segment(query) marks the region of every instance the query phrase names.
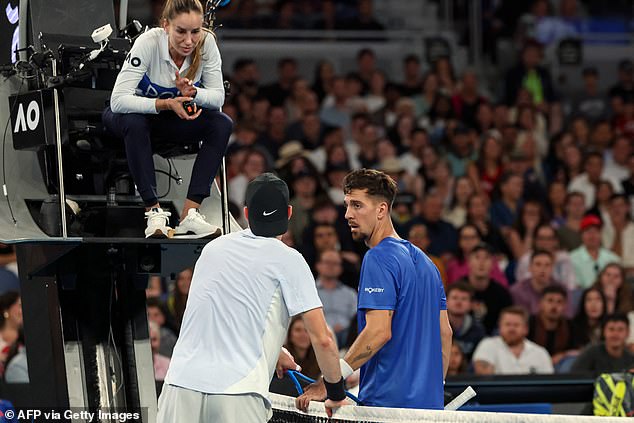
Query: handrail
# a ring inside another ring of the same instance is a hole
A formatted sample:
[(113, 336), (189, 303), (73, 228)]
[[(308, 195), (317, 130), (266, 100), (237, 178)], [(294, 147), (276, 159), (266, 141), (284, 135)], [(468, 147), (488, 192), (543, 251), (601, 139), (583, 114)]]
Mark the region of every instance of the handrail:
[(267, 29), (236, 29), (225, 28), (218, 34), (220, 39), (230, 40), (233, 39), (251, 39), (260, 40), (291, 39), (295, 40), (300, 39), (329, 40), (327, 39), (346, 40), (364, 40), (375, 41), (378, 39), (389, 41), (403, 39), (417, 39), (434, 36), (450, 35), (445, 31), (411, 30), (356, 31), (358, 30), (289, 30)]

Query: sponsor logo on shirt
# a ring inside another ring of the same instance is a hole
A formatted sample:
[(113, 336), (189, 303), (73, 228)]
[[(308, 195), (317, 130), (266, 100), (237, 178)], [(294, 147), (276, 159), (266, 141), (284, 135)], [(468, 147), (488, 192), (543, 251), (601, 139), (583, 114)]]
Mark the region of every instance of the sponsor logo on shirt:
[(363, 290), (366, 292), (370, 294), (375, 293), (380, 293), (384, 292), (385, 289), (383, 288), (377, 288), (379, 287), (373, 288), (371, 287), (367, 287)]

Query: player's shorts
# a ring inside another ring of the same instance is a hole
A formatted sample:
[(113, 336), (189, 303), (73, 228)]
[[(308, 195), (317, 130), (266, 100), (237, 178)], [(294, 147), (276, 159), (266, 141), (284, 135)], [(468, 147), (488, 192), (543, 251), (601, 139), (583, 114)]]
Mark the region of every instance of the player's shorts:
[(239, 422), (250, 423), (265, 423), (271, 418), (272, 414), (271, 408), (261, 395), (253, 394), (229, 395), (217, 394), (207, 394), (171, 385), (165, 384), (158, 401), (158, 423), (178, 423), (185, 422), (189, 423), (202, 422), (227, 423)]

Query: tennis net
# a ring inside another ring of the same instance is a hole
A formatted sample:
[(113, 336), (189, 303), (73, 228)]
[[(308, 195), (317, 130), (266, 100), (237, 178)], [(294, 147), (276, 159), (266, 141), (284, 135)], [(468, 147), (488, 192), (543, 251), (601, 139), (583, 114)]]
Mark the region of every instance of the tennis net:
[(341, 422), (386, 423), (422, 422), (435, 423), (449, 422), (492, 423), (579, 423), (588, 421), (598, 423), (623, 422), (623, 418), (615, 418), (583, 416), (546, 415), (483, 412), (418, 410), (407, 409), (352, 406), (342, 407), (335, 412), (332, 419), (328, 419), (322, 403), (312, 402), (307, 413), (297, 410), (295, 406), (294, 398), (271, 393), (270, 398), (273, 408), (273, 416), (269, 423), (315, 423), (328, 422), (337, 423)]

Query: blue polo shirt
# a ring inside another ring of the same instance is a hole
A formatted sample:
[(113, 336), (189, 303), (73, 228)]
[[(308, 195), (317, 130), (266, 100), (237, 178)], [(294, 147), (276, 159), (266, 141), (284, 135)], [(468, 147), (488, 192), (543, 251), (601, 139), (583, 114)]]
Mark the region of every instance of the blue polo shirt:
[(366, 325), (365, 310), (395, 310), (392, 319), (392, 339), (361, 367), (359, 396), (364, 405), (370, 406), (431, 409), (443, 409), (443, 388), (442, 350), (440, 332), (440, 311), (446, 309), (446, 299), (439, 272), (433, 263), (423, 252), (408, 241), (387, 237), (366, 253), (362, 263), (358, 299), (358, 324), (360, 333)]

